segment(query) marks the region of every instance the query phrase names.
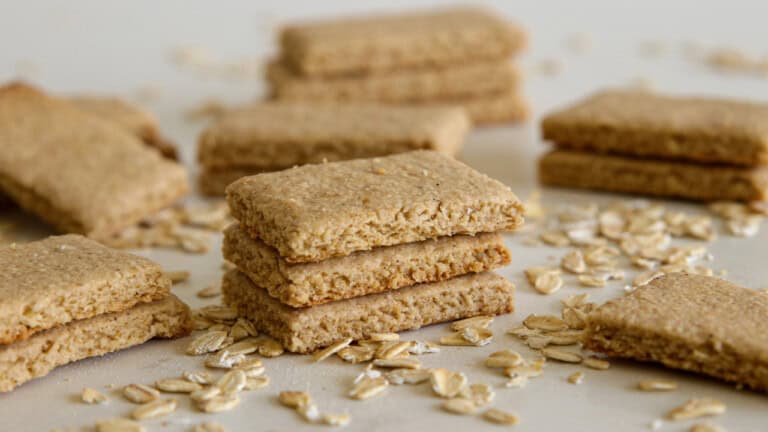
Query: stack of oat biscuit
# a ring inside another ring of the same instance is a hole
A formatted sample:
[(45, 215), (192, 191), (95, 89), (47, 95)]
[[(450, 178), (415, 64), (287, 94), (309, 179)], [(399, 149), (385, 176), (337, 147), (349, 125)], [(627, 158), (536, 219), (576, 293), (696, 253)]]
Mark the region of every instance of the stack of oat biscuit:
[(470, 127), (470, 122), (464, 110), (458, 107), (402, 107), (363, 105), (310, 104), (299, 102), (264, 103), (230, 112), (200, 135), (198, 150), (198, 159), (202, 166), (199, 182), (200, 191), (207, 195), (223, 195), (227, 185), (244, 176), (283, 169), (305, 164), (382, 156), (420, 149), (429, 149), (453, 156), (460, 150), (465, 136)]
[(224, 275), (222, 287), (225, 302), (292, 351), (307, 353), (345, 338), (362, 339), (374, 333), (395, 332), (466, 317), (507, 313), (513, 310), (513, 285), (489, 270), (509, 263), (509, 255), (499, 231), (514, 229), (522, 224), (522, 205), (507, 187), (451, 158), (432, 151), (416, 151), (386, 157), (312, 165), (240, 179), (226, 189), (230, 210), (238, 222), (226, 229), (222, 255), (238, 267)]
[(722, 200), (761, 201), (768, 199), (768, 105), (710, 98), (674, 97), (641, 92), (615, 91), (600, 92), (566, 109), (547, 116), (542, 123), (542, 137), (555, 143), (556, 149), (544, 156), (540, 163), (540, 178), (543, 184), (706, 201)]
[(481, 8), (463, 7), (399, 15), (363, 17), (291, 25), (284, 28), (280, 36), (281, 52), (278, 58), (269, 64), (267, 76), (274, 99), (289, 100), (351, 102), (364, 101), (391, 104), (422, 105), (463, 105), (476, 124), (522, 121), (528, 116), (528, 108), (521, 91), (521, 71), (511, 63), (511, 58), (522, 51), (527, 43), (524, 30)]
[(127, 348), (157, 337), (170, 338), (187, 334), (192, 326), (187, 306), (170, 293), (170, 280), (164, 276), (159, 266), (147, 259), (112, 250), (79, 235), (66, 235), (20, 245), (0, 247), (0, 328), (0, 392), (6, 392), (29, 380), (46, 375), (57, 366)]

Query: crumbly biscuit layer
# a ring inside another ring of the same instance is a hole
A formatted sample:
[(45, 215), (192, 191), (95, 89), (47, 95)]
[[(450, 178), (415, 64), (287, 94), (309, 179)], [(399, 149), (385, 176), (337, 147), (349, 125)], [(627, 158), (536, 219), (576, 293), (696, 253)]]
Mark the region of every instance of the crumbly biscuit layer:
[(91, 318), (73, 322), (47, 330), (21, 342), (0, 346), (0, 392), (7, 392), (32, 379), (44, 376), (57, 367), (76, 361), (91, 357), (99, 356), (143, 343), (155, 337), (168, 338), (183, 336), (191, 331), (192, 326), (188, 307), (174, 296), (148, 303), (144, 303), (123, 311), (99, 315)]
[(427, 151), (417, 151), (386, 157), (306, 166), (243, 178), (227, 187), (227, 199), (233, 215), (247, 232), (275, 248), (287, 262), (313, 262), (378, 247), (407, 243), (445, 236), (516, 229), (523, 221), (523, 206), (508, 187), (447, 156)]
[(466, 114), (460, 107), (399, 107), (364, 104), (342, 105), (329, 103), (275, 102), (254, 105), (228, 113), (201, 134), (198, 149), (198, 159), (205, 168), (242, 167), (290, 167), (296, 165), (381, 156), (413, 150), (426, 149), (452, 155), (457, 154), (471, 125)]
[(715, 163), (746, 165), (768, 164), (768, 105), (709, 98), (663, 96), (647, 92), (637, 92), (613, 90), (600, 92), (563, 110), (546, 116), (542, 122), (542, 134), (544, 139), (551, 141), (563, 149), (586, 150), (643, 157)]
[(257, 239), (251, 238), (235, 224), (225, 229), (222, 249), (223, 257), (234, 264), (258, 286), (264, 288), (271, 296), (292, 307), (303, 307), (401, 288), (416, 284), (440, 281), (465, 274), (482, 272), (508, 264), (511, 258), (502, 237), (499, 233), (485, 233), (474, 236), (454, 236), (401, 245), (376, 248), (370, 251), (358, 252), (346, 257), (334, 258), (315, 263), (290, 264), (280, 257), (276, 250)]
[(472, 62), (505, 59), (525, 48), (527, 42), (525, 32), (515, 25), (483, 9), (475, 7), (457, 7), (408, 14), (350, 18), (311, 23), (301, 23), (284, 27), (280, 40), (283, 54), (293, 69), (306, 76), (323, 76), (369, 72), (382, 72), (406, 68), (441, 67)]
[(735, 167), (657, 160), (640, 159), (563, 150), (555, 150), (545, 155), (539, 162), (539, 176), (541, 183), (546, 185), (600, 190), (614, 192), (677, 198), (704, 201), (726, 200), (745, 201), (760, 201), (768, 198), (768, 168)]
[(100, 314), (128, 309), (138, 303), (160, 299), (169, 295), (171, 283), (163, 274), (162, 269), (150, 260), (123, 252), (110, 249), (96, 242), (77, 235), (66, 235), (48, 238), (44, 240), (0, 248), (0, 334), (0, 344), (5, 344), (28, 338), (32, 334), (76, 320), (86, 319)]
[(514, 287), (509, 281), (491, 272), (463, 276), (436, 283), (417, 285), (389, 292), (364, 296), (301, 309), (292, 308), (271, 297), (265, 290), (254, 285), (247, 276), (236, 270), (231, 270), (223, 276), (222, 289), (225, 303), (236, 308), (241, 315), (251, 319), (260, 330), (268, 333), (290, 351), (303, 353), (310, 352), (344, 338), (363, 339), (373, 333), (394, 332), (417, 329), (425, 325), (479, 315), (493, 315), (513, 312)]

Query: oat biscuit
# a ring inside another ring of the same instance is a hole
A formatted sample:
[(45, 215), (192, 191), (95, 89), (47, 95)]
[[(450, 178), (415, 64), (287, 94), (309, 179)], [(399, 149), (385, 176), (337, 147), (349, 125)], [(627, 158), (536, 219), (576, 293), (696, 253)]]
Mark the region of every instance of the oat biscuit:
[(386, 157), (306, 166), (243, 178), (227, 187), (227, 199), (232, 213), (245, 231), (275, 248), (287, 262), (312, 262), (382, 246), (388, 246), (446, 236), (516, 229), (523, 221), (523, 206), (508, 187), (449, 157), (431, 151), (415, 151)]
[(509, 252), (504, 245), (503, 237), (497, 233), (487, 233), (474, 236), (456, 236), (380, 248), (315, 263), (290, 264), (280, 257), (276, 250), (257, 239), (253, 239), (235, 224), (224, 230), (223, 257), (234, 264), (258, 286), (265, 289), (271, 296), (292, 307), (303, 307), (401, 288), (420, 283), (435, 282), (468, 273), (482, 272), (508, 264), (510, 260)]
[(662, 363), (668, 367), (701, 373), (763, 391), (768, 390), (768, 325), (765, 320), (768, 313), (768, 296), (760, 292), (744, 288), (717, 278), (676, 273), (660, 277), (624, 297), (610, 301), (599, 307), (589, 315), (585, 348), (615, 356)]
[(7, 392), (29, 380), (47, 375), (54, 368), (79, 360), (102, 355), (143, 343), (155, 337), (166, 338), (178, 337), (188, 334), (192, 328), (188, 307), (174, 296), (166, 298), (149, 303), (140, 304), (123, 311), (105, 314), (55, 327), (34, 335), (29, 339), (0, 347), (0, 392)]
[(564, 110), (548, 115), (542, 122), (542, 138), (553, 142), (563, 149), (586, 150), (653, 158), (674, 159), (701, 162), (746, 165), (768, 164), (768, 105), (709, 98), (663, 96), (651, 93), (613, 90), (598, 93)]
[(380, 72), (403, 68), (440, 67), (473, 61), (494, 60), (507, 58), (523, 49), (527, 43), (524, 30), (480, 8), (464, 7), (428, 11), (398, 15), (386, 15), (375, 17), (358, 17), (320, 22), (291, 25), (283, 29), (280, 40), (285, 59), (293, 69), (306, 76), (322, 76), (367, 72)]
[(85, 319), (97, 315), (126, 309), (140, 302), (148, 302), (169, 296), (171, 283), (163, 274), (162, 269), (156, 264), (147, 259), (111, 249), (78, 235), (64, 235), (19, 245), (0, 247), (0, 326), (0, 344), (5, 344), (28, 338), (32, 334), (76, 320)]
[(367, 105), (311, 104), (304, 103), (264, 103), (233, 111), (225, 115), (216, 123), (201, 134), (198, 149), (198, 159), (205, 168), (238, 167), (282, 169), (303, 164), (381, 156), (421, 149), (435, 150), (450, 155), (457, 153), (470, 126), (466, 113), (459, 107), (402, 107)]
[(412, 286), (384, 293), (370, 295), (299, 309), (286, 306), (252, 283), (248, 277), (236, 270), (232, 270), (225, 274), (222, 284), (225, 303), (237, 309), (240, 314), (252, 320), (257, 327), (279, 341), (289, 351), (304, 353), (313, 351), (344, 338), (362, 339), (374, 333), (384, 333), (416, 329), (426, 325), (479, 315), (493, 315), (512, 312), (514, 287), (509, 281), (491, 272), (462, 276), (440, 282)]
[(393, 71), (381, 74), (318, 78), (304, 77), (295, 73), (282, 61), (274, 61), (268, 65), (267, 77), (271, 85), (272, 97), (282, 100), (294, 100), (399, 103), (431, 102), (435, 100), (465, 97), (476, 97), (505, 91), (518, 86), (522, 80), (521, 72), (507, 59), (497, 61), (461, 64), (446, 68)]
[(628, 193), (706, 201), (726, 200), (745, 201), (760, 201), (768, 199), (768, 167), (736, 167), (658, 160), (640, 159), (562, 150), (555, 150), (545, 155), (539, 162), (539, 176), (541, 183), (552, 186), (573, 187), (623, 193)]
[(160, 135), (156, 119), (149, 113), (119, 98), (103, 96), (70, 96), (66, 100), (84, 112), (118, 124), (135, 135), (147, 144), (155, 148), (167, 158), (177, 160), (178, 156), (175, 146)]
[(166, 160), (120, 126), (83, 113), (70, 104), (47, 96), (28, 85), (16, 83), (0, 88), (0, 140), (3, 150), (0, 154), (0, 188), (21, 207), (39, 216), (60, 231), (84, 234), (92, 238), (103, 239), (172, 203), (187, 192), (186, 170), (180, 165)]

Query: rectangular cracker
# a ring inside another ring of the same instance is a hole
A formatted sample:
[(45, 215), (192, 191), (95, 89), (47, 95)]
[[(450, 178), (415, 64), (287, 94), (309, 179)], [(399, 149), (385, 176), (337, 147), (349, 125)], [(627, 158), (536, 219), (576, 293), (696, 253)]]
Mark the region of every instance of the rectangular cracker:
[(514, 229), (523, 223), (523, 206), (507, 186), (447, 156), (428, 151), (416, 151), (385, 157), (306, 166), (243, 178), (227, 187), (227, 198), (232, 214), (249, 234), (274, 247), (287, 262), (313, 262), (379, 247), (420, 241), (437, 237)]
[(148, 145), (156, 149), (164, 156), (177, 161), (178, 157), (175, 146), (160, 135), (157, 120), (148, 112), (119, 98), (106, 96), (99, 96), (80, 95), (67, 97), (67, 101), (86, 113), (118, 124), (138, 137)]
[(545, 185), (598, 190), (613, 192), (706, 201), (726, 200), (745, 201), (760, 201), (768, 199), (768, 167), (735, 167), (659, 160), (639, 159), (574, 151), (554, 150), (543, 157), (539, 164), (539, 180)]
[(469, 273), (478, 273), (506, 265), (510, 262), (510, 254), (505, 246), (503, 237), (497, 233), (485, 233), (474, 236), (461, 235), (386, 247), (375, 248), (371, 251), (357, 252), (345, 257), (333, 258), (315, 263), (290, 264), (280, 257), (276, 250), (260, 240), (252, 238), (234, 223), (225, 230), (222, 251), (223, 257), (234, 264), (258, 286), (265, 289), (271, 296), (292, 307), (305, 307), (370, 294), (393, 290), (420, 283), (436, 282)]
[(8, 345), (0, 346), (0, 392), (7, 392), (26, 382), (46, 375), (55, 368), (72, 362), (113, 352), (143, 343), (153, 338), (172, 338), (187, 335), (191, 330), (192, 326), (188, 307), (174, 296), (148, 303), (143, 303), (123, 311), (99, 315), (86, 319), (73, 322), (41, 332), (26, 340)]
[(627, 296), (610, 301), (589, 314), (585, 348), (614, 356), (661, 363), (672, 368), (697, 372), (762, 391), (768, 391), (768, 294), (744, 288), (717, 278), (677, 273), (657, 278)]
[(644, 92), (611, 90), (598, 93), (565, 109), (546, 116), (542, 122), (542, 134), (544, 139), (554, 142), (560, 147), (577, 150), (592, 150), (601, 152), (655, 158), (744, 165), (768, 164), (768, 105), (713, 98), (667, 96)]
[(280, 100), (303, 100), (324, 101), (402, 103), (426, 102), (441, 99), (478, 96), (505, 91), (510, 88), (517, 88), (522, 79), (521, 72), (506, 59), (500, 61), (467, 63), (439, 69), (431, 68), (415, 70), (398, 70), (382, 74), (346, 76), (325, 78), (321, 77), (304, 77), (295, 73), (282, 60), (273, 61), (268, 65), (267, 74), (273, 97)]
[(383, 15), (367, 17), (357, 17), (291, 25), (283, 29), (280, 39), (283, 54), (293, 69), (305, 76), (322, 76), (390, 71), (396, 69), (426, 67), (441, 67), (463, 63), (504, 59), (522, 50), (527, 44), (525, 32), (515, 25), (481, 8), (473, 7), (457, 7), (440, 9), (396, 15)]
[(259, 104), (227, 113), (200, 135), (197, 158), (207, 169), (236, 166), (286, 168), (296, 165), (381, 156), (413, 150), (428, 149), (454, 155), (459, 151), (470, 126), (466, 113), (459, 107), (404, 107), (369, 105), (344, 105), (325, 103), (288, 102)]
[(232, 269), (223, 276), (222, 289), (225, 303), (237, 309), (240, 315), (252, 320), (257, 328), (276, 339), (289, 351), (303, 353), (310, 352), (344, 338), (363, 339), (373, 333), (394, 332), (417, 329), (426, 325), (480, 315), (493, 315), (513, 312), (514, 286), (507, 280), (491, 272), (462, 276), (440, 282), (418, 285), (378, 294), (373, 294), (301, 309), (292, 308), (271, 297), (263, 288), (257, 287), (245, 274)]
[(70, 104), (50, 97), (27, 85), (15, 83), (0, 88), (0, 144), (4, 148), (0, 155), (0, 188), (21, 207), (40, 217), (60, 231), (84, 234), (92, 238), (103, 239), (169, 205), (185, 194), (188, 188), (186, 172), (183, 166), (165, 159), (134, 136), (116, 124), (85, 114)]
[(160, 266), (145, 258), (110, 249), (94, 241), (78, 235), (63, 235), (24, 244), (0, 247), (0, 340), (0, 344), (6, 344), (25, 339), (35, 333), (73, 321), (92, 317), (96, 315), (128, 309), (138, 303), (160, 299), (170, 295), (171, 281), (164, 276)]

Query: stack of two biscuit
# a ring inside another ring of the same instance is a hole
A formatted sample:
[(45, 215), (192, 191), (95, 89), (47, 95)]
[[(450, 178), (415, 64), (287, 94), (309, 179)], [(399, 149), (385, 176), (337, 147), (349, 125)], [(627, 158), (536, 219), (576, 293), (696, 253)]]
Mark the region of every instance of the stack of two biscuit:
[(768, 105), (712, 98), (671, 96), (614, 90), (601, 92), (561, 111), (552, 114), (543, 119), (542, 130), (544, 138), (553, 141), (557, 148), (542, 158), (540, 165), (541, 182), (549, 185), (584, 188), (704, 201), (730, 200), (737, 201), (768, 201)]
[(307, 166), (244, 178), (227, 187), (228, 203), (238, 223), (226, 229), (222, 255), (238, 267), (224, 275), (222, 287), (225, 302), (293, 352), (310, 352), (345, 338), (363, 339), (374, 333), (403, 331), (438, 322), (479, 315), (494, 315), (513, 311), (513, 285), (489, 270), (509, 263), (509, 254), (498, 231), (514, 229), (522, 223), (522, 205), (506, 186), (448, 157), (429, 151), (417, 151), (386, 157)]
[(188, 307), (169, 292), (171, 283), (158, 265), (144, 258), (109, 249), (80, 235), (65, 235), (25, 244), (0, 248), (0, 336), (0, 392), (6, 392), (29, 380), (44, 376), (57, 367), (75, 361), (127, 348), (157, 337), (169, 338), (189, 334), (192, 326)]
[(352, 18), (286, 26), (281, 35), (281, 54), (268, 67), (267, 77), (274, 99), (285, 100), (344, 102), (362, 102), (404, 105), (457, 105), (466, 108), (475, 124), (520, 121), (527, 117), (528, 109), (520, 89), (521, 73), (510, 61), (511, 57), (521, 52), (526, 46), (526, 35), (522, 29), (482, 9), (465, 7), (397, 15)]

